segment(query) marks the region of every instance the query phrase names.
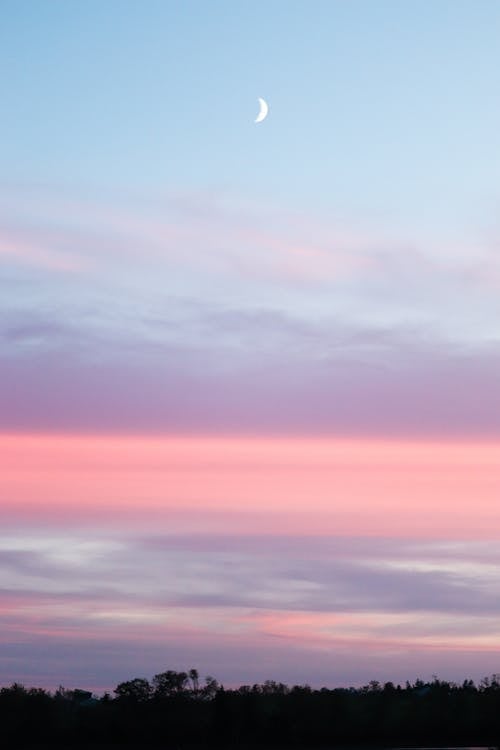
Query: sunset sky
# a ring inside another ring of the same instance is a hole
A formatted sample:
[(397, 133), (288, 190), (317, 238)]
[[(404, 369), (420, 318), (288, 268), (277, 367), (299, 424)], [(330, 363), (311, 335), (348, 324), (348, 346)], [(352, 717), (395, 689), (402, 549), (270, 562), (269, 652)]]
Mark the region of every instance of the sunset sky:
[[(370, 680), (477, 679), (500, 670), (500, 6), (496, 0), (266, 1), (3, 0), (0, 30), (0, 683), (89, 688), (99, 693), (126, 679), (194, 667), (230, 686), (273, 679), (316, 686), (360, 685)], [(269, 102), (269, 117), (257, 126), (258, 96)]]

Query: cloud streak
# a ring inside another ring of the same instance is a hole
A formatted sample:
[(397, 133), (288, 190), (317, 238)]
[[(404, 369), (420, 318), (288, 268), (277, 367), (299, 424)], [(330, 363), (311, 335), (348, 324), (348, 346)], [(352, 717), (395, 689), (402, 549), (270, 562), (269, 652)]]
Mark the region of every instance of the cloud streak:
[(54, 319), (15, 314), (3, 319), (1, 408), (3, 429), (224, 432), (313, 433), (499, 436), (500, 432), (500, 405), (494, 395), (500, 376), (500, 357), (494, 346), (469, 351), (387, 331), (354, 331), (322, 325), (315, 326), (265, 313), (250, 316), (215, 313), (202, 316), (188, 324), (195, 341), (177, 342), (179, 331), (174, 322), (157, 326), (158, 338), (116, 334)]
[[(3, 255), (6, 276), (24, 284), (5, 281), (1, 307), (0, 353), (3, 381), (0, 402), (3, 429), (245, 432), (440, 435), (499, 435), (500, 408), (494, 395), (500, 372), (498, 339), (499, 297), (489, 283), (482, 285), (485, 262), (491, 280), (494, 258), (486, 246), (482, 257), (461, 248), (457, 257), (380, 233), (342, 228), (317, 219), (280, 214), (216, 196), (193, 196), (99, 202), (52, 193), (27, 195), (24, 219), (14, 190), (4, 209), (4, 238), (17, 237), (21, 247), (41, 248), (42, 255), (32, 254), (33, 268), (16, 266), (14, 255)], [(63, 267), (77, 271), (59, 277)]]
[(270, 531), (284, 524), (286, 530), (308, 527), (314, 532), (352, 534), (356, 528), (364, 535), (396, 536), (413, 527), (437, 537), (447, 528), (454, 538), (469, 537), (473, 530), (481, 538), (494, 531), (491, 522), (498, 514), (497, 499), (500, 469), (497, 443), (312, 439), (307, 437), (290, 439), (218, 437), (49, 436), (51, 435), (3, 435), (0, 442), (4, 466), (0, 480), (3, 522), (28, 511), (41, 523), (44, 514), (70, 519), (134, 523), (154, 518), (168, 524), (193, 524), (193, 532), (208, 523), (212, 532), (220, 524), (254, 524), (260, 529), (267, 523)]
[[(184, 659), (229, 681), (261, 680), (277, 675), (282, 679), (342, 684), (342, 679), (365, 681), (378, 675), (383, 662), (385, 674), (400, 680), (435, 669), (462, 678), (474, 659), (474, 678), (486, 673), (498, 640), (498, 606), (499, 548), (488, 542), (461, 542), (452, 554), (447, 541), (389, 539), (379, 540), (357, 538), (253, 537), (148, 534), (138, 537), (114, 533), (87, 538), (84, 532), (55, 532), (45, 543), (39, 534), (1, 537), (0, 571), (7, 563), (9, 584), (0, 588), (0, 654), (10, 653), (7, 671), (22, 668), (27, 654), (36, 660), (36, 668), (26, 674), (29, 680), (40, 678), (52, 685), (50, 675), (57, 668), (58, 676), (89, 685), (92, 674), (102, 674), (101, 690), (134, 673), (154, 672), (166, 658), (170, 667), (182, 668)], [(53, 656), (58, 643), (67, 666)], [(322, 668), (317, 660), (321, 654), (326, 661)], [(405, 671), (397, 664), (404, 655)]]

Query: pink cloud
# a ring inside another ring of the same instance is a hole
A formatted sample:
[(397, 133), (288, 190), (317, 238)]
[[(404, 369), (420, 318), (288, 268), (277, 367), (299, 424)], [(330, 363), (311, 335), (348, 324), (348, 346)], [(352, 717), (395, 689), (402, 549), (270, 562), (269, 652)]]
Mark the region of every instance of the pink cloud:
[[(274, 679), (290, 683), (335, 686), (362, 685), (373, 679), (401, 681), (418, 677), (429, 679), (436, 673), (442, 678), (461, 680), (469, 676), (477, 680), (490, 672), (498, 653), (496, 639), (481, 643), (466, 640), (437, 641), (395, 637), (382, 639), (375, 637), (354, 638), (319, 635), (314, 627), (298, 633), (289, 633), (290, 623), (271, 614), (273, 625), (265, 633), (248, 626), (246, 632), (202, 631), (202, 627), (194, 628), (183, 621), (179, 628), (165, 623), (150, 627), (114, 622), (108, 631), (87, 629), (88, 624), (47, 622), (45, 626), (24, 620), (13, 622), (0, 641), (0, 657), (6, 661), (2, 674), (3, 685), (17, 680), (54, 689), (62, 682), (66, 687), (84, 687), (100, 691), (112, 689), (119, 682), (138, 675), (150, 677), (164, 668), (185, 669), (195, 665), (203, 675), (213, 674), (228, 687)], [(190, 612), (191, 621), (200, 619), (195, 612)]]
[(198, 531), (206, 528), (238, 532), (405, 536), (418, 535), (456, 538), (497, 537), (500, 472), (496, 442), (454, 442), (320, 439), (132, 437), (107, 436), (2, 435), (0, 442), (3, 468), (0, 483), (3, 521), (30, 516), (40, 523), (44, 518), (100, 521), (126, 527), (136, 525)]
[(88, 261), (74, 252), (70, 252), (57, 248), (58, 242), (54, 243), (54, 233), (40, 232), (32, 233), (25, 231), (2, 230), (0, 227), (0, 258), (7, 262), (21, 263), (23, 265), (33, 266), (58, 272), (80, 272), (88, 269), (89, 265)]
[[(449, 242), (441, 245), (426, 238), (416, 239), (379, 225), (366, 226), (366, 222), (345, 222), (313, 215), (305, 216), (268, 207), (239, 203), (227, 195), (210, 193), (124, 196), (101, 196), (99, 200), (46, 188), (44, 192), (3, 195), (4, 203), (17, 220), (0, 238), (0, 253), (37, 265), (58, 270), (77, 270), (82, 267), (120, 274), (117, 261), (129, 268), (134, 265), (191, 268), (194, 274), (202, 268), (206, 273), (223, 274), (249, 281), (253, 279), (286, 285), (320, 286), (340, 280), (357, 280), (363, 283), (405, 280), (405, 287), (417, 280), (426, 285), (437, 278), (442, 286), (484, 284), (485, 290), (491, 285), (491, 273), (485, 274), (485, 267), (498, 275), (498, 264), (491, 249), (496, 243), (496, 238), (488, 238), (478, 250), (478, 243), (457, 246), (456, 251), (450, 251)], [(25, 215), (31, 218), (27, 226)]]

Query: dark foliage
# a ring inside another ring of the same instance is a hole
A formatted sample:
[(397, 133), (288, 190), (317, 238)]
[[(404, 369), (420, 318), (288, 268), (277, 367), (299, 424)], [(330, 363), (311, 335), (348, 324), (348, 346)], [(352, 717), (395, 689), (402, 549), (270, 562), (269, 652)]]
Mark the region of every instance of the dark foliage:
[(308, 685), (289, 686), (273, 681), (227, 690), (212, 677), (207, 677), (201, 684), (197, 670), (187, 672), (165, 671), (154, 676), (151, 682), (142, 677), (118, 684), (114, 698), (107, 694), (98, 699), (87, 691), (58, 689), (55, 693), (16, 684), (0, 689), (0, 717), (4, 747), (108, 747), (129, 745), (138, 748), (232, 748), (271, 747), (424, 746), (500, 745), (500, 676), (494, 675), (477, 684), (467, 679), (460, 685), (434, 678), (432, 682), (417, 681), (403, 686), (374, 681), (360, 688), (311, 689)]

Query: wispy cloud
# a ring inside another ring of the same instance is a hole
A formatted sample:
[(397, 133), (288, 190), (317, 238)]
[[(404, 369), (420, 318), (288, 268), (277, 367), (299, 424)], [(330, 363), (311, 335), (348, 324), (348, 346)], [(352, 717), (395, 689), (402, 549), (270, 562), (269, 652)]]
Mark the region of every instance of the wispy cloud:
[(500, 358), (494, 346), (470, 350), (383, 331), (328, 330), (327, 326), (313, 326), (269, 314), (252, 315), (212, 314), (186, 324), (186, 343), (179, 342), (175, 322), (156, 327), (158, 337), (142, 338), (139, 333), (126, 335), (69, 320), (66, 325), (54, 320), (15, 315), (5, 319), (1, 349), (3, 385), (0, 396), (3, 429), (209, 432), (415, 435), (498, 436), (500, 429), (500, 404), (495, 396), (500, 376)]
[(58, 243), (53, 236), (45, 237), (39, 231), (34, 233), (3, 228), (0, 224), (0, 261), (11, 263), (38, 267), (57, 272), (79, 272), (85, 269), (87, 265), (84, 259), (72, 252), (65, 252), (57, 247)]
[[(51, 535), (4, 536), (1, 540), (0, 568), (8, 573), (0, 588), (1, 655), (10, 654), (6, 672), (19, 675), (27, 655), (37, 660), (26, 676), (31, 681), (42, 678), (45, 684), (53, 684), (56, 669), (58, 678), (93, 686), (94, 674), (101, 674), (101, 689), (135, 673), (154, 672), (165, 666), (181, 668), (194, 664), (229, 681), (262, 680), (270, 676), (299, 681), (342, 683), (345, 674), (362, 681), (378, 677), (383, 662), (385, 674), (400, 680), (438, 670), (452, 677), (479, 676), (488, 672), (487, 661), (495, 651), (498, 638), (498, 602), (499, 550), (488, 542), (461, 542), (452, 554), (449, 542), (387, 539), (282, 537), (189, 535), (91, 535), (52, 531)], [(58, 645), (67, 662), (52, 658)], [(314, 654), (322, 654), (326, 661), (321, 669)], [(404, 671), (398, 663), (404, 654)], [(474, 672), (468, 671), (474, 658)]]
[[(494, 394), (499, 375), (498, 342), (499, 298), (489, 280), (494, 277), (492, 248), (461, 250), (458, 255), (399, 238), (386, 231), (348, 228), (314, 217), (298, 217), (214, 195), (177, 196), (79, 197), (48, 190), (24, 194), (13, 191), (3, 198), (4, 247), (26, 248), (25, 266), (15, 265), (24, 253), (3, 255), (5, 271), (26, 283), (5, 283), (1, 306), (0, 352), (4, 385), (0, 397), (4, 429), (88, 429), (294, 431), (401, 434), (499, 434), (500, 416)], [(60, 283), (61, 268), (75, 270)]]

